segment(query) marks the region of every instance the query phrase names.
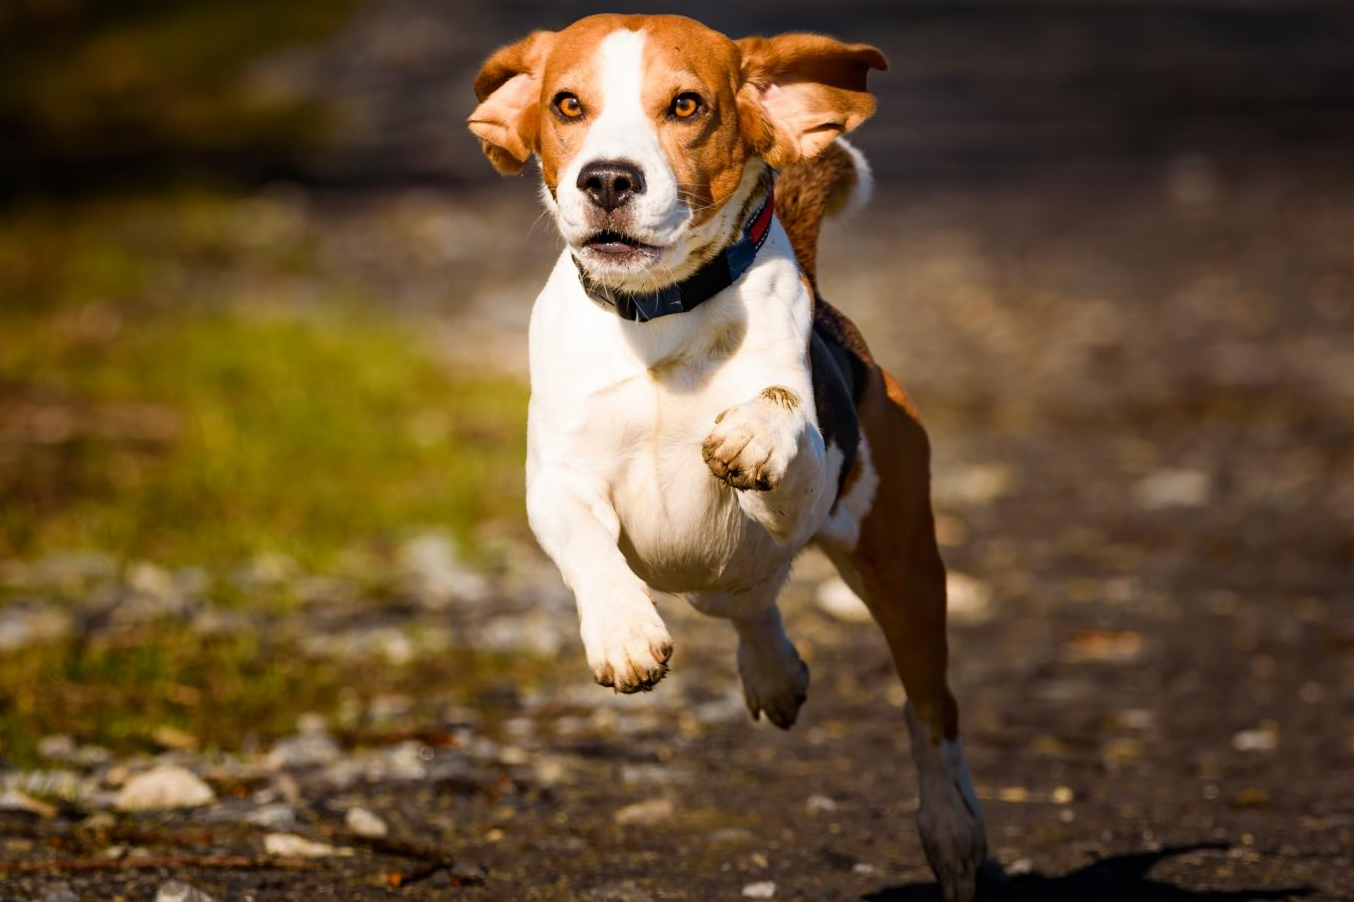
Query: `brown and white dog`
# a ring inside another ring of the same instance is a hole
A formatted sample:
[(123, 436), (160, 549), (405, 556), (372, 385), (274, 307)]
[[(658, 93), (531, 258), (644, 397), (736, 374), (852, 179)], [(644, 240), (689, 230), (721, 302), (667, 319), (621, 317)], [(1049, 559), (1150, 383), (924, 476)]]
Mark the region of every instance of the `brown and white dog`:
[(877, 48), (802, 33), (734, 40), (683, 17), (598, 15), (556, 32), (539, 31), (492, 54), (474, 83), (479, 102), (468, 123), (499, 172), (517, 174), (533, 155), (539, 160), (544, 200), (567, 244), (531, 313), (527, 505), (531, 527), (576, 598), (587, 658), (597, 682), (625, 693), (649, 689), (665, 675), (674, 644), (656, 608), (656, 596), (683, 593), (700, 612), (730, 620), (739, 636), (738, 667), (751, 713), (789, 729), (806, 697), (809, 672), (785, 633), (775, 601), (796, 554), (810, 542), (824, 549), (882, 626), (909, 700), (905, 714), (920, 781), (919, 830), (947, 902), (971, 900), (986, 850), (983, 821), (962, 756), (956, 705), (947, 685), (946, 576), (933, 531), (927, 438), (907, 395), (873, 359), (855, 326), (817, 294), (814, 256), (821, 219), (867, 196), (871, 180), (863, 157), (840, 137), (874, 113), (865, 76), (887, 64)]

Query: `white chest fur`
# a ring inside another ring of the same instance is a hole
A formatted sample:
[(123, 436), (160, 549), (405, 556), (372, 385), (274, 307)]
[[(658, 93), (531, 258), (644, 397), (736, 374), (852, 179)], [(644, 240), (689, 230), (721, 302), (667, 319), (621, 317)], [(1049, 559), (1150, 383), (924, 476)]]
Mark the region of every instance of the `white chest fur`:
[(807, 347), (812, 311), (786, 235), (777, 222), (754, 266), (739, 283), (690, 312), (639, 324), (625, 321), (593, 302), (582, 290), (567, 252), (560, 258), (533, 311), (530, 332), (531, 400), (528, 442), (528, 488), (547, 469), (590, 504), (613, 510), (618, 527), (617, 544), (634, 573), (655, 590), (674, 592), (744, 589), (763, 580), (782, 567), (798, 548), (794, 541), (777, 540), (749, 515), (739, 493), (713, 477), (700, 451), (720, 412), (755, 397), (770, 385), (782, 386), (799, 395), (808, 427), (816, 430)]

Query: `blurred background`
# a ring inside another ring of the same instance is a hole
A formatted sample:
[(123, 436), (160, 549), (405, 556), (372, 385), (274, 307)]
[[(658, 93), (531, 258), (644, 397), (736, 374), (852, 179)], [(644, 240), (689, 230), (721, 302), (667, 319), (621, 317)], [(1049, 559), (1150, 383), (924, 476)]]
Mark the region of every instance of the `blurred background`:
[[(152, 897), (175, 877), (221, 897), (315, 898), (316, 874), (285, 870), (301, 858), (347, 896), (643, 900), (687, 898), (932, 899), (929, 876), (910, 822), (917, 800), (888, 652), (823, 560), (806, 554), (784, 601), (789, 630), (814, 672), (810, 703), (789, 735), (747, 720), (727, 628), (664, 602), (678, 646), (673, 673), (651, 696), (618, 699), (589, 683), (568, 594), (532, 542), (522, 510), (526, 315), (560, 245), (536, 204), (534, 176), (499, 180), (464, 127), (478, 65), (500, 43), (601, 10), (590, 4), (416, 0), (0, 0), (0, 852), (4, 891), (26, 898)], [(706, 2), (629, 4), (608, 11), (683, 12), (735, 36), (805, 28), (880, 46), (891, 69), (872, 78), (880, 112), (855, 137), (880, 179), (871, 208), (825, 233), (821, 283), (916, 399), (933, 433), (938, 528), (951, 573), (953, 673), (973, 772), (1012, 899), (1348, 898), (1354, 843), (1354, 5), (1330, 2)]]

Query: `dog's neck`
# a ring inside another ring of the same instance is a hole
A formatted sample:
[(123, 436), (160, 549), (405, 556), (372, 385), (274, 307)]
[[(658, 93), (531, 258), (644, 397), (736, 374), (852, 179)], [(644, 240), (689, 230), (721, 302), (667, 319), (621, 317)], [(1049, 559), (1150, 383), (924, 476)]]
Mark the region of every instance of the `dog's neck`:
[(635, 322), (648, 322), (664, 316), (687, 313), (732, 285), (750, 268), (768, 235), (774, 213), (774, 189), (768, 184), (764, 190), (755, 192), (751, 198), (760, 202), (750, 214), (742, 216), (743, 225), (733, 238), (698, 269), (686, 278), (648, 292), (634, 292), (611, 288), (593, 279), (575, 256), (574, 260), (583, 289), (592, 300), (615, 313), (623, 319)]

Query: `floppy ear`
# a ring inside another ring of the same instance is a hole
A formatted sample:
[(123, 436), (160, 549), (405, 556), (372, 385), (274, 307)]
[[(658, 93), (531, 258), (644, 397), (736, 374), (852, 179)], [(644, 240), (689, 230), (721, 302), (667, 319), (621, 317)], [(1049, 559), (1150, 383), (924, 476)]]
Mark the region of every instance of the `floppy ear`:
[(866, 44), (846, 44), (820, 35), (792, 33), (769, 38), (751, 37), (735, 41), (741, 53), (743, 85), (738, 94), (740, 126), (752, 150), (773, 166), (782, 167), (813, 156), (838, 136), (857, 127), (875, 111), (875, 100), (865, 87), (869, 69), (887, 70), (887, 62), (880, 50)]
[(553, 32), (536, 31), (518, 43), (501, 48), (487, 60), (474, 83), (474, 91), (480, 103), (468, 119), (468, 127), (480, 140), (484, 152), (498, 172), (505, 175), (518, 174), (538, 145), (539, 122), (538, 117), (542, 71), (547, 54), (555, 36)]

